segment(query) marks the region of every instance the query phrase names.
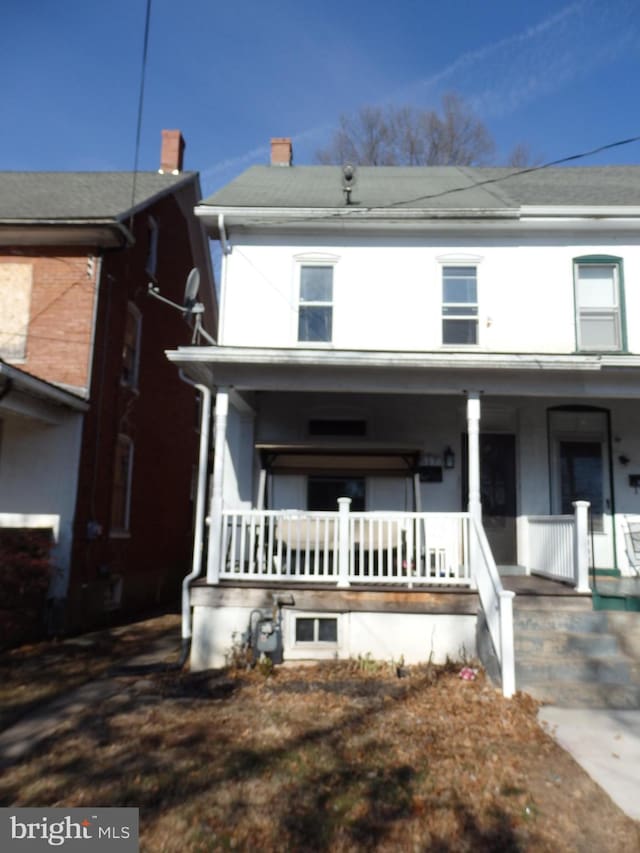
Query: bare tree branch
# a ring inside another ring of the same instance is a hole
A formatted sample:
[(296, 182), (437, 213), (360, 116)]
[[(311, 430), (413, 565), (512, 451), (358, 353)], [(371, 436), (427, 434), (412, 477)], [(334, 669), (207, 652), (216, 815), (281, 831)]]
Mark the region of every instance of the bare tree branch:
[(317, 162), (328, 164), (351, 162), (361, 165), (483, 165), (491, 160), (495, 146), (489, 130), (456, 93), (450, 93), (443, 96), (440, 114), (432, 110), (417, 110), (411, 107), (390, 107), (384, 110), (377, 107), (364, 107), (353, 116), (342, 114), (339, 120), (339, 126), (328, 146), (315, 154)]

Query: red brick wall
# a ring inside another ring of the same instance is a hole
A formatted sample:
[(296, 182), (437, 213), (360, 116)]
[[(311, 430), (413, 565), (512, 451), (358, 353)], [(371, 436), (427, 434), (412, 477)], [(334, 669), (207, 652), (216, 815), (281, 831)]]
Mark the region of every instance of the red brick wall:
[[(144, 270), (148, 248), (148, 215), (152, 214), (160, 226), (157, 281), (163, 295), (181, 304), (186, 277), (193, 264), (185, 219), (174, 197), (159, 200), (151, 209), (137, 216), (132, 228), (137, 242), (128, 250), (107, 253), (103, 259), (91, 393), (91, 408), (85, 423), (73, 552), (71, 621), (86, 624), (91, 612), (100, 610), (102, 590), (99, 579), (104, 572), (123, 576), (123, 610), (131, 612), (152, 607), (162, 600), (177, 600), (181, 581), (190, 568), (192, 540), (192, 505), (190, 493), (193, 466), (197, 464), (196, 392), (180, 380), (176, 368), (168, 362), (163, 351), (190, 343), (190, 331), (180, 313), (151, 298), (147, 292), (148, 276)], [(134, 442), (133, 479), (129, 536), (110, 536), (111, 495), (115, 446), (119, 432), (128, 435)], [(137, 392), (121, 384), (122, 347), (128, 303), (133, 302), (142, 314), (140, 369)], [(99, 523), (102, 532), (94, 539), (87, 534), (90, 520)]]
[(45, 249), (21, 249), (12, 253), (5, 250), (0, 255), (0, 263), (26, 263), (33, 268), (29, 327), (25, 360), (16, 363), (20, 368), (41, 378), (85, 390), (89, 380), (91, 334), (96, 286), (97, 263), (90, 261), (87, 250)]
[[(191, 473), (197, 463), (196, 392), (180, 380), (177, 369), (165, 359), (165, 350), (190, 343), (191, 333), (180, 313), (147, 295), (148, 218), (151, 214), (160, 226), (156, 280), (163, 295), (181, 304), (187, 273), (197, 263), (192, 256), (189, 221), (197, 197), (192, 185), (182, 190), (181, 204), (173, 195), (161, 199), (128, 223), (136, 240), (131, 248), (110, 250), (48, 248), (4, 250), (0, 262), (31, 264), (33, 268), (29, 333), (25, 360), (20, 367), (46, 380), (89, 390), (90, 407), (84, 422), (73, 545), (68, 618), (71, 627), (89, 627), (104, 618), (105, 576), (122, 575), (123, 583), (122, 609), (126, 612), (148, 609), (162, 600), (178, 600), (181, 580), (190, 569), (192, 541)], [(134, 442), (133, 479), (129, 536), (111, 536), (111, 499), (117, 434), (126, 433)], [(142, 316), (141, 345), (138, 388), (134, 390), (121, 384), (123, 339), (129, 301), (136, 305)], [(97, 314), (95, 341), (92, 334), (94, 310)], [(89, 534), (89, 522), (95, 522), (94, 535)]]

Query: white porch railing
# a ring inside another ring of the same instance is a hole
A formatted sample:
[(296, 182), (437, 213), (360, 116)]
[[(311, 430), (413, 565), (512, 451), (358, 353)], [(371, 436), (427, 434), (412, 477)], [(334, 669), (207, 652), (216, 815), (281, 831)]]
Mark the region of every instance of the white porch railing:
[(501, 670), (502, 689), (505, 697), (510, 698), (515, 693), (515, 663), (513, 617), (513, 600), (515, 592), (504, 590), (483, 526), (472, 519), (471, 524), (471, 545), (476, 585), (492, 642)]
[(526, 516), (526, 567), (528, 572), (572, 585), (579, 591), (589, 592), (588, 565), (588, 531), (587, 516), (589, 504), (583, 501), (573, 503), (575, 511), (573, 515), (539, 516)]
[(341, 587), (365, 583), (407, 585), (469, 586), (471, 582), (468, 536), (468, 515), (464, 513), (349, 512), (348, 503), (342, 503), (339, 512), (310, 512), (259, 510), (223, 510), (223, 519), (219, 578), (224, 579), (247, 580), (283, 580), (334, 584)]

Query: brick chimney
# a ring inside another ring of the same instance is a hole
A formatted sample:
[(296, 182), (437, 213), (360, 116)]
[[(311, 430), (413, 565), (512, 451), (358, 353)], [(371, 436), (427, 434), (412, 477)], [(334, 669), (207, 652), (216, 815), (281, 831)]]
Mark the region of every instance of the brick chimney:
[(183, 159), (185, 143), (180, 130), (162, 130), (161, 162), (159, 172), (162, 174), (166, 173), (177, 174), (181, 172), (183, 168)]
[(271, 166), (291, 166), (293, 161), (293, 154), (291, 138), (280, 137), (271, 139)]

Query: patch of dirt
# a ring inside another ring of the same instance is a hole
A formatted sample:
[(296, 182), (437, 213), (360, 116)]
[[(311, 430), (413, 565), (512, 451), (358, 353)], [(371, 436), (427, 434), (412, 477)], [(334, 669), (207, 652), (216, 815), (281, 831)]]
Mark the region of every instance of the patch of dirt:
[(537, 703), (525, 694), (506, 701), (480, 672), (476, 680), (462, 681), (456, 668), (406, 668), (403, 679), (389, 666), (366, 671), (356, 662), (276, 669), (269, 677), (256, 672), (154, 673), (117, 677), (121, 690), (101, 707), (86, 708), (69, 718), (31, 758), (5, 770), (0, 785), (0, 804), (22, 806), (128, 805), (140, 807), (141, 849), (155, 853), (220, 850), (301, 851), (550, 851), (623, 851), (640, 850), (640, 825), (626, 817), (585, 773), (537, 724)]

